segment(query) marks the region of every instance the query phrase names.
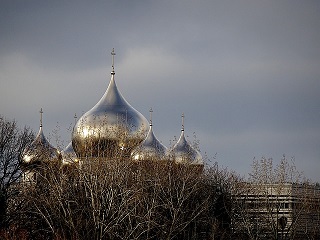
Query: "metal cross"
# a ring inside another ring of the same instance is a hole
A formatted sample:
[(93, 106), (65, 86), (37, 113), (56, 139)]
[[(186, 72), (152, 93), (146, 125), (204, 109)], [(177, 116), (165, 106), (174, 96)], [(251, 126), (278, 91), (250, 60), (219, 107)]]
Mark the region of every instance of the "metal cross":
[(77, 121), (77, 117), (76, 112), (74, 116), (75, 121), (75, 125)]
[(185, 116), (183, 112), (181, 118), (182, 116), (182, 131), (184, 131), (184, 118)]
[(40, 112), (40, 127), (42, 127), (42, 117), (43, 111), (41, 107)]
[(114, 50), (114, 47), (111, 53), (112, 57), (112, 71), (114, 74), (114, 57), (116, 54)]
[(149, 111), (150, 113), (150, 126), (152, 126), (152, 115), (153, 111), (151, 107)]

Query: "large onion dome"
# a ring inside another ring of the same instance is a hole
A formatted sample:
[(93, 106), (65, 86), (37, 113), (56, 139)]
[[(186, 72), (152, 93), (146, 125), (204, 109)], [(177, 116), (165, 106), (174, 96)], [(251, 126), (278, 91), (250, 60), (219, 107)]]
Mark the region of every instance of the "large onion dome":
[(148, 134), (146, 138), (132, 153), (132, 159), (137, 160), (159, 160), (163, 159), (166, 155), (167, 149), (156, 137), (153, 132), (152, 117), (152, 109), (150, 109), (150, 125)]
[(27, 147), (23, 153), (22, 162), (23, 166), (30, 166), (34, 164), (39, 164), (42, 162), (49, 161), (53, 159), (57, 159), (59, 157), (59, 153), (56, 148), (55, 148), (49, 143), (44, 135), (43, 131), (42, 122), (42, 114), (43, 112), (41, 107), (40, 115), (41, 113), (40, 122), (40, 128), (38, 133), (35, 139), (28, 148)]
[(72, 145), (72, 143), (71, 141), (61, 153), (62, 159), (62, 163), (65, 164), (71, 164), (79, 161), (78, 160), (78, 159)]
[(136, 110), (126, 101), (117, 88), (115, 80), (114, 61), (114, 49), (112, 52), (112, 66), (111, 79), (108, 87), (105, 93), (100, 100), (94, 107), (79, 118), (74, 128), (72, 136), (72, 144), (76, 153), (79, 158), (88, 157), (95, 157), (114, 156), (119, 153), (123, 156), (130, 156), (132, 149), (140, 144), (146, 137), (148, 129), (148, 122), (144, 116)]
[(203, 160), (201, 155), (199, 151), (192, 147), (191, 145), (186, 139), (184, 135), (184, 116), (182, 113), (182, 127), (181, 134), (177, 142), (172, 148), (169, 153), (169, 155), (173, 157), (176, 163), (189, 163), (195, 165), (203, 165)]

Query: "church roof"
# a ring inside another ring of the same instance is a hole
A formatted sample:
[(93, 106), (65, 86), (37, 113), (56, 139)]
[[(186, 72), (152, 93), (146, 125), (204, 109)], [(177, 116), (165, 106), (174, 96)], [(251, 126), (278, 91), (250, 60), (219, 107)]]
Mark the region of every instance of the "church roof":
[(66, 147), (61, 153), (62, 159), (62, 163), (64, 164), (68, 164), (73, 163), (78, 161), (78, 159), (72, 145), (72, 142), (69, 142), (69, 143)]
[(23, 155), (23, 159), (22, 159), (25, 164), (33, 163), (34, 162), (50, 160), (50, 159), (58, 157), (59, 154), (56, 148), (51, 145), (46, 138), (43, 132), (42, 119), (42, 114), (43, 112), (41, 107), (40, 114), (41, 114), (40, 121), (40, 126), (39, 131), (35, 139), (28, 148), (24, 151)]
[(146, 159), (153, 160), (158, 160), (162, 159), (166, 156), (167, 150), (167, 148), (158, 140), (154, 134), (153, 130), (152, 119), (152, 109), (150, 109), (150, 124), (149, 131), (145, 140), (134, 150), (132, 154), (132, 158), (135, 160), (148, 160)]
[(169, 153), (170, 156), (174, 159), (176, 163), (188, 163), (196, 165), (203, 165), (203, 160), (201, 155), (199, 151), (194, 148), (186, 139), (184, 133), (184, 114), (182, 114), (182, 127), (181, 134), (177, 142), (172, 148)]
[[(88, 141), (112, 141), (112, 144), (120, 148), (126, 148), (130, 149), (136, 146), (143, 141), (147, 134), (148, 128), (148, 122), (145, 117), (127, 102), (118, 89), (115, 81), (114, 60), (115, 51), (112, 51), (112, 66), (111, 79), (108, 88), (102, 97), (96, 105), (82, 116), (77, 122), (74, 128), (73, 135), (73, 145), (77, 155), (82, 155), (80, 146), (86, 145)], [(100, 152), (95, 149), (90, 149), (94, 152)]]

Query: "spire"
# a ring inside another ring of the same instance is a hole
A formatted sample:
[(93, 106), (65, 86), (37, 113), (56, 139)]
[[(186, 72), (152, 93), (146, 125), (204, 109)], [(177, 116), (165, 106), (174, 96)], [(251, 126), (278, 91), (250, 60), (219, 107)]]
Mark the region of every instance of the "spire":
[(114, 57), (116, 54), (114, 50), (114, 47), (111, 53), (112, 57), (112, 68), (111, 75), (115, 75), (114, 64)]
[(189, 163), (197, 165), (203, 165), (203, 161), (200, 152), (193, 148), (189, 142), (186, 139), (184, 135), (184, 118), (185, 116), (182, 112), (182, 125), (181, 134), (178, 140), (175, 145), (174, 145), (170, 151), (169, 155), (173, 156), (176, 163)]
[(77, 116), (75, 112), (74, 117), (75, 123), (74, 126), (77, 122)]
[(184, 118), (185, 116), (183, 112), (181, 118), (182, 116), (182, 127), (181, 131), (184, 131)]
[(153, 110), (151, 107), (149, 111), (150, 115), (150, 124), (149, 131), (146, 138), (143, 141), (132, 153), (131, 155), (132, 159), (140, 161), (141, 160), (163, 160), (166, 155), (167, 149), (156, 137), (153, 132), (152, 125), (152, 118)]
[(74, 132), (74, 128), (77, 122), (77, 116), (75, 112), (74, 117), (74, 121), (73, 130)]
[(153, 109), (151, 107), (149, 111), (150, 115), (150, 126), (152, 126), (152, 117)]
[(43, 111), (41, 107), (39, 114), (40, 112), (40, 127), (42, 127), (42, 117)]
[(49, 159), (58, 157), (59, 154), (56, 148), (51, 145), (46, 138), (43, 132), (42, 126), (43, 118), (43, 112), (42, 107), (39, 112), (40, 114), (40, 126), (39, 131), (33, 142), (24, 150), (23, 155), (23, 161), (24, 163), (28, 163), (34, 161), (40, 161), (44, 160), (45, 161)]

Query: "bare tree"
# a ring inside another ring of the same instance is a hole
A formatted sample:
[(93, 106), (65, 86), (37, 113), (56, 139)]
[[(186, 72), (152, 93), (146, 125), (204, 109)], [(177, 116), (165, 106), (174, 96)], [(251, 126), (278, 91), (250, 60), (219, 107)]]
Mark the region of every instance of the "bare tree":
[(170, 161), (158, 161), (146, 160), (138, 163), (127, 159), (113, 158), (92, 158), (80, 165), (63, 165), (49, 161), (38, 169), (38, 178), (34, 184), (22, 185), (19, 199), (24, 207), (19, 214), (18, 224), (20, 229), (26, 229), (28, 238), (35, 239), (39, 238), (60, 239), (192, 239), (222, 238), (227, 236), (227, 229), (230, 225), (225, 208), (228, 204), (224, 202), (228, 199), (226, 191), (228, 176), (225, 172), (218, 169), (203, 170), (192, 165), (180, 165)]
[[(145, 193), (144, 197), (146, 207), (149, 207), (150, 214), (155, 216), (149, 219), (152, 220), (151, 225), (156, 229), (161, 229), (158, 233), (162, 239), (187, 239), (191, 237), (190, 235), (196, 233), (191, 233), (187, 230), (190, 226), (195, 224), (200, 218), (205, 210), (207, 209), (210, 195), (205, 195), (201, 194), (204, 190), (205, 186), (202, 181), (202, 175), (190, 165), (182, 165), (171, 163), (160, 166), (153, 162), (154, 167), (143, 175), (144, 179), (142, 188)], [(150, 223), (146, 218), (146, 222)]]
[[(254, 159), (252, 166), (252, 171), (247, 182), (239, 182), (233, 194), (234, 198), (232, 215), (233, 219), (233, 228), (236, 233), (244, 238), (253, 239), (264, 239), (268, 238), (275, 239), (286, 239), (305, 238), (307, 233), (303, 233), (301, 226), (307, 223), (306, 219), (310, 219), (310, 207), (314, 208), (315, 200), (320, 198), (320, 191), (315, 189), (303, 176), (295, 167), (294, 163), (287, 160), (284, 155), (279, 164), (274, 165), (273, 160), (264, 158), (259, 161)], [(305, 229), (310, 230), (310, 226), (305, 225)], [(314, 226), (320, 223), (319, 221)]]
[(19, 128), (15, 120), (8, 120), (1, 116), (0, 117), (0, 228), (7, 227), (10, 221), (11, 214), (14, 214), (14, 209), (8, 210), (8, 201), (12, 198), (15, 193), (14, 189), (11, 187), (18, 181), (21, 176), (20, 164), (21, 162), (23, 151), (32, 141), (34, 137), (33, 132), (29, 128), (25, 127), (22, 129)]
[[(121, 148), (114, 142), (110, 143), (103, 140), (87, 138), (77, 162), (63, 165), (59, 159), (45, 159), (49, 156), (40, 152), (37, 163), (30, 166), (31, 170), (36, 172), (36, 179), (31, 183), (22, 182), (15, 187), (17, 195), (14, 200), (10, 202), (12, 207), (19, 206), (19, 214), (16, 214), (14, 225), (23, 235), (27, 239), (106, 239), (170, 239), (174, 240), (189, 239), (226, 238), (230, 231), (230, 218), (228, 214), (230, 206), (230, 188), (228, 182), (234, 175), (216, 165), (211, 168), (203, 169), (203, 165), (179, 164), (171, 157), (162, 160), (150, 158), (139, 162), (130, 159), (130, 149)], [(133, 146), (130, 139), (126, 139), (127, 146)], [(11, 235), (11, 239), (18, 238), (17, 235)]]

